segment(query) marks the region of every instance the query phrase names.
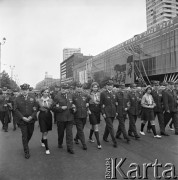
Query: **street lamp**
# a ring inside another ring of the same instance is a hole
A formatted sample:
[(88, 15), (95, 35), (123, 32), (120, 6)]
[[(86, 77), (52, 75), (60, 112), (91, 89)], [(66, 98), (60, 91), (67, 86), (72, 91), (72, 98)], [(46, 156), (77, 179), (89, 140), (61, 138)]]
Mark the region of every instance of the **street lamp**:
[(9, 66), (11, 70), (11, 80), (13, 80), (13, 73), (15, 66), (13, 65), (12, 67), (11, 65)]
[(4, 45), (6, 41), (6, 40), (5, 36), (2, 40), (2, 42), (0, 42), (0, 88), (1, 86), (1, 45)]

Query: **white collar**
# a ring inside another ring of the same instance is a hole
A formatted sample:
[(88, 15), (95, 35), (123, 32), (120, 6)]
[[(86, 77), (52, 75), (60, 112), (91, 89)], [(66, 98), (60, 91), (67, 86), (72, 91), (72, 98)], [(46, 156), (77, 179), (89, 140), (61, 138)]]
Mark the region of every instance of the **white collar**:
[(45, 98), (43, 96), (40, 98), (44, 101), (48, 101), (49, 99), (49, 97)]

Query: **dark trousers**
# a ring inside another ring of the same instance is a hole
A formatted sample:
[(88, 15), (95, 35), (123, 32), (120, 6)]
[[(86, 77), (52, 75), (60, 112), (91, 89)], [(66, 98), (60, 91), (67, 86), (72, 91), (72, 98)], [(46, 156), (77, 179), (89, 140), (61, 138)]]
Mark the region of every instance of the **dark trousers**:
[(76, 139), (80, 139), (81, 142), (83, 146), (86, 146), (85, 140), (85, 136), (83, 130), (86, 123), (86, 118), (76, 118), (75, 121), (77, 130)]
[(133, 115), (129, 113), (128, 112), (129, 122), (129, 133), (132, 133), (133, 131), (134, 135), (134, 136), (138, 136), (137, 129), (136, 130), (136, 125), (137, 115)]
[(110, 134), (112, 139), (113, 143), (116, 143), (116, 140), (114, 134), (114, 130), (113, 125), (114, 117), (109, 117), (105, 119), (106, 124), (104, 133), (103, 138), (106, 139), (107, 139), (109, 134)]
[(116, 133), (116, 137), (117, 135), (119, 137), (121, 134), (122, 132), (124, 139), (128, 139), (128, 138), (125, 126), (125, 120), (124, 116), (118, 115), (117, 118), (119, 122), (118, 128)]
[(10, 118), (9, 113), (8, 111), (1, 111), (0, 113), (0, 117), (3, 127), (4, 130), (7, 130), (8, 128), (8, 123), (10, 122)]
[(24, 150), (25, 153), (29, 153), (29, 149), (28, 144), (33, 134), (34, 128), (34, 123), (28, 123), (24, 122), (23, 124), (20, 124), (20, 127), (22, 135), (22, 142)]
[[(165, 133), (165, 127), (164, 116), (163, 112), (154, 112), (154, 116), (156, 117), (157, 115), (158, 119), (159, 126), (160, 130), (160, 133)], [(150, 130), (151, 128), (151, 123), (152, 122), (148, 121), (147, 129)]]
[(57, 123), (58, 139), (58, 145), (62, 145), (63, 144), (64, 132), (66, 129), (66, 141), (67, 149), (68, 149), (72, 150), (73, 148), (73, 132), (72, 134), (73, 121), (58, 121)]
[(171, 113), (165, 112), (164, 115), (164, 122), (165, 128), (172, 117), (173, 125), (174, 123), (175, 133), (178, 133), (178, 112), (169, 112)]
[(17, 122), (17, 115), (16, 117), (15, 112), (12, 112), (13, 123), (13, 127), (16, 128)]

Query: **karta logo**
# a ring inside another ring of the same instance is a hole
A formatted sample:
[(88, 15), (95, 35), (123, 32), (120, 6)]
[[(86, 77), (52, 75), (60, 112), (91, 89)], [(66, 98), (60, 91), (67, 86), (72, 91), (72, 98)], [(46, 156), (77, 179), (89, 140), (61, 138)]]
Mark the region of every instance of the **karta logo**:
[[(105, 164), (106, 168), (105, 175), (105, 179), (148, 179), (154, 178), (157, 179), (178, 179), (178, 176), (176, 176), (175, 171), (175, 166), (171, 163), (167, 163), (164, 165), (158, 162), (158, 158), (157, 160), (156, 158), (154, 163), (144, 163), (140, 165), (141, 164), (133, 163), (129, 163), (131, 164), (127, 167), (129, 168), (123, 168), (125, 162), (128, 166), (128, 162), (126, 163), (127, 158), (120, 158), (120, 160), (117, 159), (119, 158), (107, 158), (105, 159), (106, 163)], [(153, 173), (148, 175), (148, 169), (152, 167)]]

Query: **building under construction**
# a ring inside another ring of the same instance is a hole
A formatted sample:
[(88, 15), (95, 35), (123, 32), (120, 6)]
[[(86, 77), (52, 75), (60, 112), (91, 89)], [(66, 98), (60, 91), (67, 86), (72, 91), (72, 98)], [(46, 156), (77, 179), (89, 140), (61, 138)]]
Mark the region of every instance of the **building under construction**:
[(123, 82), (129, 84), (136, 81), (140, 81), (144, 84), (149, 84), (151, 80), (157, 80), (162, 81), (170, 79), (174, 80), (178, 79), (178, 30), (178, 17), (170, 20), (156, 26), (143, 33), (136, 35), (132, 38), (124, 42), (93, 57), (87, 61), (86, 68), (88, 79), (101, 80), (107, 77), (113, 78), (114, 81), (119, 83)]

